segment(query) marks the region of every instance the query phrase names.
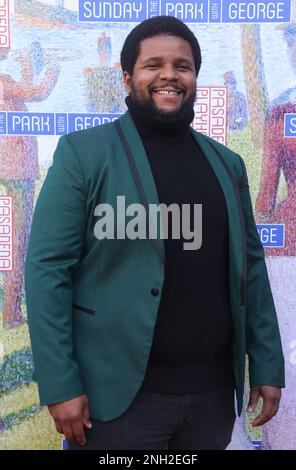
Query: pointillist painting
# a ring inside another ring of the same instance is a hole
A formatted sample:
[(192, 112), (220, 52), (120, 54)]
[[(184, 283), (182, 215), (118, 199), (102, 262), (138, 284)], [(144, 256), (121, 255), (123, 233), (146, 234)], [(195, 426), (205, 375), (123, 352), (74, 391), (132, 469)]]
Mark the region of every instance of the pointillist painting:
[[(296, 149), (296, 143), (294, 139), (285, 136), (284, 130), (285, 114), (290, 113), (295, 113), (296, 109), (295, 103), (296, 95), (296, 88), (291, 85), (288, 89), (284, 90), (270, 101), (266, 107), (265, 114), (264, 145), (261, 178), (259, 189), (259, 193), (256, 202), (256, 213), (258, 220), (269, 223), (281, 223), (285, 224), (285, 246), (282, 248), (271, 249), (269, 254), (296, 255), (295, 215), (296, 189), (295, 183), (296, 169), (296, 164), (293, 157)], [(296, 68), (296, 24), (292, 23), (281, 27), (285, 43), (285, 50), (283, 50), (287, 55), (291, 69), (295, 74)], [(277, 200), (277, 196), (281, 174), (285, 182), (286, 189), (284, 198), (280, 201)]]
[[(135, 15), (130, 20), (124, 7), (115, 19), (113, 9), (104, 8), (105, 1), (89, 2), (98, 7), (91, 21), (80, 21), (84, 0), (15, 0), (9, 2), (10, 47), (0, 47), (0, 196), (10, 196), (12, 200), (13, 222), (12, 227), (12, 269), (0, 269), (0, 449), (61, 449), (61, 439), (46, 409), (38, 406), (37, 386), (32, 380), (33, 365), (28, 330), (23, 278), (25, 257), (35, 202), (51, 162), (59, 135), (107, 122), (125, 112), (125, 95), (120, 64), (120, 51), (125, 37), (135, 25)], [(277, 309), (286, 360), (287, 386), (283, 393), (282, 407), (276, 417), (262, 429), (251, 429), (251, 417), (243, 416), (237, 420), (230, 449), (295, 449), (296, 394), (294, 390), (296, 363), (296, 304), (294, 291), (296, 267), (295, 203), (296, 199), (296, 42), (296, 2), (283, 1), (285, 8), (290, 11), (283, 18), (272, 15), (271, 2), (264, 0), (270, 18), (246, 8), (248, 2), (232, 1), (232, 12), (226, 10), (231, 2), (220, 0), (224, 10), (218, 23), (213, 10), (207, 21), (198, 17), (194, 22), (185, 11), (173, 10), (188, 24), (200, 42), (202, 53), (202, 65), (197, 85), (204, 87), (227, 87), (227, 103), (225, 129), (227, 133), (227, 145), (243, 157), (247, 167), (252, 200), (259, 233), (266, 252), (268, 269)], [(1, 237), (0, 258), (4, 257), (5, 247)], [(238, 11), (247, 18), (238, 22)], [(192, 0), (193, 5), (209, 2)], [(108, 17), (98, 17), (104, 11)], [(245, 403), (249, 396), (246, 388)], [(128, 3), (121, 0), (117, 4)]]

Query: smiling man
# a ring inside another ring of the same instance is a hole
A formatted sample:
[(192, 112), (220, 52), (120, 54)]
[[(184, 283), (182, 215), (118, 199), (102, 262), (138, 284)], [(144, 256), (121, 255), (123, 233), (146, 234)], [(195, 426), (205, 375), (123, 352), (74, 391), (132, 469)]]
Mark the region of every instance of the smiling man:
[[(127, 95), (127, 112), (115, 122), (60, 137), (54, 158), (36, 204), (26, 264), (26, 298), (35, 369), (41, 404), (48, 406), (58, 431), (67, 437), (70, 449), (225, 449), (230, 441), (235, 419), (234, 392), (236, 391), (238, 416), (242, 412), (246, 353), (249, 359), (250, 396), (249, 409), (255, 410), (259, 397), (263, 397), (263, 409), (252, 425), (263, 425), (277, 412), (284, 380), (283, 356), (277, 320), (262, 248), (254, 220), (245, 166), (241, 156), (192, 129), (197, 78), (201, 64), (201, 53), (197, 39), (185, 24), (173, 17), (160, 16), (145, 21), (129, 32), (121, 52), (121, 62)], [(116, 201), (123, 196), (131, 216), (140, 203), (147, 212), (151, 204), (190, 208), (179, 221), (184, 229), (194, 217), (194, 206), (202, 206), (201, 242), (194, 249), (184, 250), (184, 231), (179, 229), (177, 237), (168, 222), (168, 237), (97, 238), (94, 234), (98, 207), (111, 207), (118, 213), (114, 217), (120, 233), (125, 233), (126, 215), (116, 207)]]
[(124, 70), (124, 79), (126, 87), (132, 101), (139, 107), (145, 107), (147, 113), (151, 113), (154, 118), (160, 122), (166, 121), (171, 122), (175, 122), (185, 117), (187, 112), (191, 117), (196, 93), (196, 69), (199, 65), (195, 63), (191, 47), (187, 41), (179, 37), (166, 35), (162, 34), (142, 40), (141, 43), (141, 50), (135, 63), (133, 71)]
[(181, 37), (170, 35), (164, 33), (143, 39), (132, 70), (130, 61), (134, 62), (135, 58), (131, 54), (129, 48), (134, 48), (131, 42), (132, 38), (128, 36), (121, 55), (125, 86), (129, 96), (125, 99), (128, 106), (134, 106), (148, 118), (159, 125), (170, 123), (171, 125), (191, 121), (196, 93), (196, 79), (201, 63), (200, 49), (196, 40), (195, 58), (193, 54), (193, 50), (189, 42)]

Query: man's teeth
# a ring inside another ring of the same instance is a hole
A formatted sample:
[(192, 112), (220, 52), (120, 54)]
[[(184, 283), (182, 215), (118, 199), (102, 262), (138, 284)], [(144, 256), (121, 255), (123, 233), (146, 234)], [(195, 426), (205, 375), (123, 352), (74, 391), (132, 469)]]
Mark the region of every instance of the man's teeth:
[(166, 91), (162, 90), (164, 91), (158, 91), (155, 93), (160, 94), (169, 95), (169, 94), (173, 95), (177, 95), (179, 93), (175, 91)]

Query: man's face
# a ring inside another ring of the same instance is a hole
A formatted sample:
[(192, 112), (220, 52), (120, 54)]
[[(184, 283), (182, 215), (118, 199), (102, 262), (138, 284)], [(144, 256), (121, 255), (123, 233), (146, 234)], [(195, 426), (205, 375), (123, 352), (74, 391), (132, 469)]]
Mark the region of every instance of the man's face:
[(175, 115), (185, 103), (186, 104), (189, 100), (193, 108), (196, 91), (196, 80), (195, 65), (190, 44), (183, 39), (175, 36), (160, 35), (142, 40), (140, 46), (140, 52), (135, 64), (132, 77), (125, 70), (124, 75), (124, 81), (127, 92), (133, 101), (137, 101), (143, 105), (150, 105), (159, 114), (164, 116)]

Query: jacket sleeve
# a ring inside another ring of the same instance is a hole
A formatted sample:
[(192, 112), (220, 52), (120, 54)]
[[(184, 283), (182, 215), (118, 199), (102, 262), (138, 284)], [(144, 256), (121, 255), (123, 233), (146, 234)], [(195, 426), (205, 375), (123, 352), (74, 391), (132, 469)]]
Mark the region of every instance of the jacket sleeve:
[(240, 190), (240, 194), (246, 229), (246, 246), (247, 268), (246, 291), (246, 350), (249, 361), (249, 378), (251, 387), (266, 385), (285, 387), (284, 359), (283, 354), (279, 329), (275, 307), (267, 271), (263, 247), (259, 237), (254, 217), (248, 184), (246, 168), (243, 159), (240, 157), (243, 173), (243, 180), (245, 183)]
[(71, 270), (79, 261), (84, 242), (84, 234), (86, 223), (85, 209), (86, 199), (82, 175), (79, 161), (68, 141), (67, 136), (62, 136), (59, 141), (53, 157), (53, 163), (49, 169), (38, 197), (34, 212), (25, 264), (25, 289), (29, 330), (32, 348), (34, 364), (34, 378), (38, 384), (41, 405), (53, 404), (71, 399), (84, 393), (79, 374), (79, 368), (73, 357), (72, 342), (72, 283)]

